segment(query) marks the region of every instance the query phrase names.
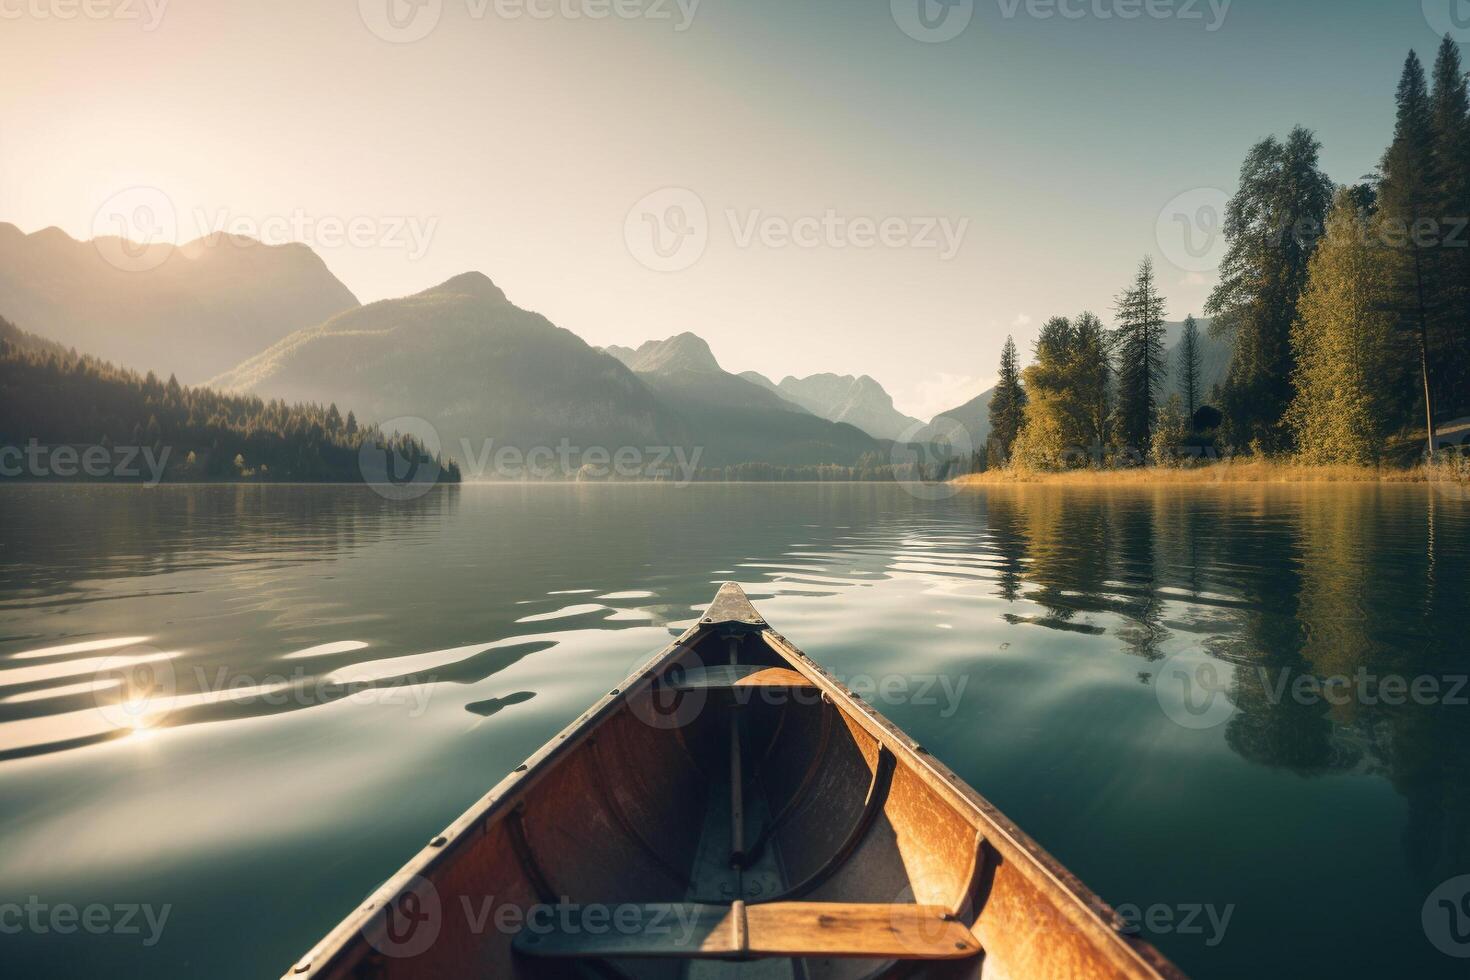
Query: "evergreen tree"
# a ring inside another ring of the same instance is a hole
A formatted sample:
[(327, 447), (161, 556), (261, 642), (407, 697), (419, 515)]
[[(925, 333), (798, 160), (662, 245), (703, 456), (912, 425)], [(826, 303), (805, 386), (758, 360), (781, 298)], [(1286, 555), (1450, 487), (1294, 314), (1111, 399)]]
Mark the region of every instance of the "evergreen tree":
[(1392, 418), (1388, 404), (1390, 393), (1384, 382), (1393, 359), (1393, 316), (1384, 308), (1389, 280), (1380, 249), (1371, 242), (1365, 216), (1348, 190), (1340, 192), (1329, 217), (1326, 235), (1312, 259), (1308, 285), (1300, 303), (1301, 315), (1291, 335), (1297, 356), (1296, 395), (1286, 419), (1294, 431), (1300, 457), (1311, 464), (1349, 463), (1370, 465), (1378, 460)]
[(1112, 373), (1107, 331), (1100, 319), (1090, 312), (1084, 312), (1078, 316), (1074, 327), (1072, 381), (1077, 413), (1080, 418), (1080, 436), (1082, 444), (1101, 453), (1110, 441), (1111, 393)]
[(1220, 279), (1204, 310), (1215, 319), (1211, 329), (1234, 337), (1234, 349), (1222, 396), (1228, 439), (1237, 443), (1257, 442), (1270, 448), (1280, 444), (1280, 420), (1291, 399), (1292, 354), (1290, 332), (1306, 277), (1308, 263), (1332, 199), (1333, 185), (1318, 166), (1319, 143), (1310, 131), (1297, 126), (1284, 143), (1271, 136), (1252, 147), (1241, 168), (1240, 186), (1227, 208), (1223, 230), (1229, 247), (1220, 267)]
[(1184, 322), (1178, 357), (1179, 361), (1178, 368), (1185, 409), (1191, 421), (1200, 403), (1200, 393), (1202, 363), (1199, 345), (1197, 321), (1189, 314)]
[(1447, 35), (1439, 49), (1433, 72), (1432, 124), (1434, 133), (1433, 161), (1437, 184), (1435, 196), (1438, 215), (1445, 224), (1443, 240), (1439, 244), (1435, 273), (1445, 297), (1432, 365), (1438, 369), (1438, 393), (1455, 414), (1470, 409), (1470, 226), (1470, 111), (1470, 94), (1457, 43)]
[(1016, 346), (1012, 337), (1008, 336), (1002, 352), (998, 382), (989, 405), (990, 441), (998, 456), (997, 461), (1002, 463), (1009, 458), (1013, 443), (1022, 424), (1027, 395), (1022, 385)]
[(1164, 348), (1164, 299), (1158, 294), (1151, 258), (1144, 258), (1133, 284), (1117, 300), (1117, 325), (1112, 339), (1116, 358), (1117, 399), (1117, 436), (1127, 446), (1143, 451), (1149, 447), (1159, 391), (1168, 370)]
[(1397, 116), (1393, 141), (1381, 162), (1382, 178), (1379, 193), (1379, 238), (1388, 245), (1386, 256), (1391, 278), (1389, 307), (1395, 314), (1399, 330), (1407, 340), (1405, 356), (1416, 360), (1429, 448), (1433, 450), (1435, 402), (1430, 367), (1431, 345), (1431, 317), (1437, 313), (1438, 291), (1435, 276), (1434, 232), (1425, 235), (1424, 230), (1437, 228), (1433, 114), (1422, 64), (1412, 50), (1405, 63), (1397, 94)]

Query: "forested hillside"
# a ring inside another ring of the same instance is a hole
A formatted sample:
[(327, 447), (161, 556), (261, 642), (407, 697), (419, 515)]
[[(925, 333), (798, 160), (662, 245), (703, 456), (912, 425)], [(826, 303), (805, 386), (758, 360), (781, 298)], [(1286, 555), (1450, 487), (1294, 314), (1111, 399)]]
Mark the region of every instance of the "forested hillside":
[[(158, 481), (228, 480), (365, 482), (360, 455), (366, 445), (375, 457), (379, 443), (410, 465), (435, 462), (416, 439), (360, 426), (350, 410), (344, 419), (336, 405), (292, 404), (180, 385), (172, 375), (164, 382), (151, 373), (143, 375), (70, 350), (27, 333), (0, 318), (0, 480), (85, 477)], [(443, 460), (437, 473), (440, 482), (459, 482), (457, 464)]]

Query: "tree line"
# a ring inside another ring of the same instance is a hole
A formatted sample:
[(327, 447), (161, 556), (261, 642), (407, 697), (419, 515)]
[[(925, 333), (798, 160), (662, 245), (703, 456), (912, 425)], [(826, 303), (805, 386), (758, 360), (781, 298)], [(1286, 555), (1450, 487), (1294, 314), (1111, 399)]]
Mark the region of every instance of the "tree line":
[[(1413, 432), (1430, 454), (1441, 447), (1436, 426), (1470, 411), (1470, 97), (1457, 45), (1446, 38), (1429, 77), (1415, 52), (1408, 55), (1398, 87), (1395, 130), (1377, 171), (1356, 184), (1336, 187), (1319, 166), (1320, 143), (1311, 131), (1297, 126), (1283, 140), (1270, 136), (1251, 147), (1241, 168), (1240, 185), (1224, 214), (1225, 255), (1205, 309), (1213, 335), (1229, 337), (1234, 347), (1227, 375), (1216, 391), (1202, 392), (1198, 324), (1188, 317), (1173, 365), (1167, 362), (1164, 337), (1165, 305), (1148, 258), (1115, 302), (1115, 326), (1107, 330), (1093, 313), (1049, 319), (1038, 334), (1032, 364), (1022, 369), (1013, 339), (1006, 340), (990, 411), (988, 462), (1052, 469), (1120, 460), (1168, 462), (1184, 451), (1292, 454), (1306, 463), (1374, 465), (1386, 461), (1395, 438)], [(1162, 399), (1163, 382), (1176, 371), (1181, 392)]]
[[(172, 376), (161, 382), (152, 372), (142, 375), (29, 335), (0, 318), (0, 447), (12, 447), (12, 455), (29, 445), (149, 449), (151, 458), (166, 462), (165, 478), (176, 481), (223, 480), (365, 482), (360, 459), (364, 446), (392, 454), (404, 465), (437, 463), (440, 482), (460, 482), (460, 470), (453, 461), (432, 456), (419, 439), (360, 424), (350, 410), (344, 419), (336, 405), (294, 404), (182, 385)], [(22, 478), (39, 474), (20, 472)]]

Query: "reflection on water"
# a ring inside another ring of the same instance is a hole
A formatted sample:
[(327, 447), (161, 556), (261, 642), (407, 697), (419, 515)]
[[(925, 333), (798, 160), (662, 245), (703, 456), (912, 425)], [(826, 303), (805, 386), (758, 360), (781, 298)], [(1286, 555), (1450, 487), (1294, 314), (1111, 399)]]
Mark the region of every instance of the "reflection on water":
[(697, 614), (722, 579), (738, 579), (781, 630), (850, 682), (904, 680), (874, 700), (1114, 903), (1235, 908), (1222, 942), (1174, 928), (1150, 935), (1198, 977), (1255, 974), (1269, 948), (1273, 974), (1449, 974), (1460, 965), (1431, 946), (1420, 918), (1425, 897), (1442, 881), (1470, 871), (1470, 690), (1455, 685), (1470, 669), (1464, 634), (1470, 598), (1470, 507), (1416, 487), (1251, 487), (1099, 493), (1019, 486), (920, 502), (889, 486), (786, 486), (446, 488), (409, 503), (389, 502), (359, 487), (0, 488), (0, 892), (54, 903), (149, 902), (173, 908), (161, 940), (28, 932), (4, 940), (29, 974), (273, 975), (436, 831)]

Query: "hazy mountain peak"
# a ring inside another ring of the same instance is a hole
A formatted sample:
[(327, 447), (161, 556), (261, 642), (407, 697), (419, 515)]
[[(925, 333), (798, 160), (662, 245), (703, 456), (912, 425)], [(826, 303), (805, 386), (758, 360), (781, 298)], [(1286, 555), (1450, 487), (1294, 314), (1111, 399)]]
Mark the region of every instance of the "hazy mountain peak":
[(802, 378), (787, 376), (777, 385), (773, 385), (763, 377), (753, 372), (747, 372), (746, 379), (769, 388), (794, 404), (830, 421), (850, 423), (877, 438), (898, 439), (922, 424), (895, 409), (890, 395), (879, 382), (867, 375), (856, 376), (821, 373)]
[(355, 297), (329, 270), (312, 248), (302, 244), (268, 245), (247, 237), (213, 233), (184, 245), (127, 243), (124, 253), (131, 259), (148, 258), (134, 267), (117, 264), (120, 239), (114, 235), (79, 241), (55, 226), (27, 234), (9, 223), (0, 225), (0, 310), (28, 330), (125, 367), (176, 375), (185, 383), (197, 383), (262, 350), (292, 332), (359, 305)]
[(628, 356), (622, 353), (629, 349), (612, 347), (607, 349), (608, 353), (622, 360), (634, 371), (646, 373), (662, 373), (680, 371), (707, 372), (718, 372), (722, 370), (707, 343), (700, 337), (690, 332), (684, 332), (662, 340), (653, 340), (646, 342)]
[(460, 295), (488, 301), (508, 301), (505, 293), (484, 273), (477, 271), (469, 271), (455, 276), (446, 281), (419, 294), (424, 296), (435, 295)]

